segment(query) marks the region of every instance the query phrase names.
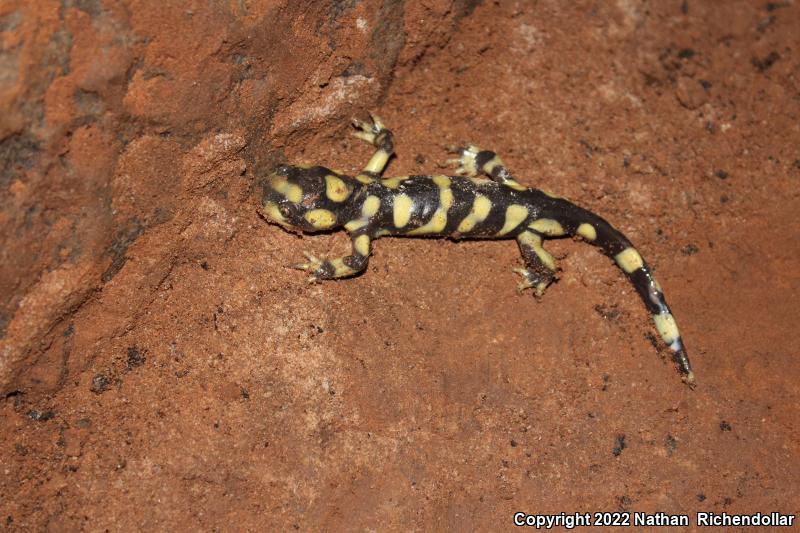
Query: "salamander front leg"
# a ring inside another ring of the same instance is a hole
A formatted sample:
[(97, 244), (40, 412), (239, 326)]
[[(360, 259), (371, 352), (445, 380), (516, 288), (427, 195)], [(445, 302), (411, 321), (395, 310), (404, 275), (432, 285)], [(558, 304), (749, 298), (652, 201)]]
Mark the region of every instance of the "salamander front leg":
[(384, 126), (380, 118), (371, 114), (371, 121), (361, 121), (357, 119), (353, 119), (353, 124), (358, 130), (353, 133), (354, 136), (371, 144), (378, 148), (362, 171), (360, 176), (364, 176), (368, 178), (376, 178), (382, 173), (389, 159), (394, 152), (393, 135), (391, 131)]
[(309, 262), (293, 266), (294, 268), (307, 271), (311, 274), (308, 281), (312, 283), (322, 280), (350, 277), (360, 273), (367, 268), (371, 245), (371, 241), (369, 235), (365, 233), (360, 233), (356, 235), (351, 235), (352, 251), (350, 255), (332, 259), (318, 258), (308, 252), (303, 253)]
[(527, 268), (518, 268), (513, 270), (522, 276), (523, 280), (518, 286), (518, 293), (528, 288), (533, 288), (535, 296), (541, 297), (546, 289), (556, 278), (556, 263), (552, 255), (543, 248), (541, 235), (530, 231), (524, 231), (517, 236), (517, 241)]

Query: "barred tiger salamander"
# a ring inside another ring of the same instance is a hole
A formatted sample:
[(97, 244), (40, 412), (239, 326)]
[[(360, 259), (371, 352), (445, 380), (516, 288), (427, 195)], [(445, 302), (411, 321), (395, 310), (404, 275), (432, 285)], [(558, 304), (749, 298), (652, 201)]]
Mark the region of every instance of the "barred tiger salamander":
[(364, 271), (367, 265), (372, 240), (385, 235), (466, 238), (516, 239), (526, 267), (514, 270), (523, 277), (518, 290), (531, 288), (538, 297), (555, 278), (557, 269), (554, 257), (543, 248), (544, 239), (566, 236), (577, 236), (597, 246), (625, 272), (651, 314), (661, 338), (669, 347), (685, 381), (692, 385), (694, 377), (677, 325), (651, 269), (626, 237), (602, 218), (568, 201), (539, 190), (525, 187), (516, 180), (494, 152), (471, 145), (454, 149), (459, 158), (447, 161), (457, 167), (456, 176), (420, 175), (385, 178), (381, 175), (394, 150), (393, 135), (376, 116), (370, 121), (354, 121), (357, 131), (353, 134), (376, 147), (376, 151), (362, 171), (354, 177), (320, 166), (281, 166), (266, 180), (261, 211), (266, 219), (291, 231), (313, 232), (344, 228), (352, 240), (351, 254), (337, 258), (318, 258), (306, 252), (307, 262), (295, 267), (310, 272), (312, 281), (349, 277)]

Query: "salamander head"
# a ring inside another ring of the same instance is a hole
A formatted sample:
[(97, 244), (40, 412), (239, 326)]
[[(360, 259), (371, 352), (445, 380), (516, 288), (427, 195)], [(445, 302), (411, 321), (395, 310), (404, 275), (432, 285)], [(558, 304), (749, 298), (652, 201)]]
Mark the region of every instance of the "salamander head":
[(339, 174), (327, 168), (318, 166), (306, 168), (294, 166), (281, 166), (267, 178), (264, 190), (261, 212), (268, 220), (289, 229), (294, 229), (309, 232), (329, 230), (343, 226), (348, 220), (343, 215), (348, 212), (349, 203), (358, 183), (351, 178)]

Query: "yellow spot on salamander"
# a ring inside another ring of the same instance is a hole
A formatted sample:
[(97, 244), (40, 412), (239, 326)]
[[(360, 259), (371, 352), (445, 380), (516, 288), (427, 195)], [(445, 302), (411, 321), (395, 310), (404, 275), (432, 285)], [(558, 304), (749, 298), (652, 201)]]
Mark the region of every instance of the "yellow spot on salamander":
[(449, 188), (451, 184), (451, 180), (448, 176), (442, 175), (436, 175), (432, 177), (432, 179), (440, 189), (444, 189)]
[(378, 211), (380, 207), (380, 200), (377, 196), (369, 195), (365, 200), (362, 206), (362, 216), (369, 218), (375, 215)]
[(393, 177), (395, 178), (388, 178), (380, 180), (380, 184), (388, 188), (392, 189), (396, 189), (399, 185), (402, 180), (402, 179), (398, 177)]
[(514, 189), (514, 190), (523, 191), (527, 190), (527, 188), (520, 184), (515, 180), (513, 179), (507, 179), (503, 184), (508, 187)]
[(524, 231), (517, 236), (517, 240), (522, 244), (530, 248), (533, 248), (538, 245), (540, 246), (542, 241), (541, 236), (528, 231)]
[(660, 314), (652, 315), (657, 329), (663, 341), (667, 344), (671, 344), (680, 337), (679, 331), (674, 318), (670, 313), (664, 313)]
[(284, 178), (279, 178), (277, 179), (273, 179), (270, 184), (272, 188), (284, 196), (289, 201), (296, 204), (301, 201), (303, 192), (301, 187), (295, 184), (289, 182)]
[(363, 170), (370, 172), (378, 173), (382, 172), (391, 154), (388, 153), (382, 149), (378, 149)]
[(304, 218), (316, 229), (327, 229), (333, 226), (336, 222), (336, 217), (332, 212), (324, 209), (314, 209), (305, 213)]
[(447, 213), (440, 210), (437, 210), (430, 219), (429, 222), (422, 226), (412, 230), (407, 233), (409, 235), (418, 235), (442, 232), (446, 226), (447, 220)]
[(512, 204), (506, 209), (504, 225), (500, 231), (496, 233), (496, 236), (501, 236), (508, 233), (520, 225), (524, 221), (528, 214), (528, 208), (524, 206), (516, 204)]
[(407, 194), (399, 194), (394, 198), (393, 213), (393, 223), (396, 228), (402, 228), (406, 226), (410, 219), (413, 208), (413, 201)]
[(479, 223), (484, 221), (488, 216), (491, 210), (492, 204), (490, 200), (485, 196), (478, 194), (475, 198), (471, 209), (468, 215), (462, 220), (457, 229), (458, 233), (466, 233), (470, 231)]
[(636, 249), (629, 247), (624, 250), (615, 256), (615, 260), (622, 269), (625, 272), (629, 274), (638, 269), (643, 267), (643, 261), (640, 255)]
[(325, 175), (326, 187), (326, 195), (331, 201), (338, 202), (342, 202), (350, 196), (351, 192), (349, 188), (341, 178), (331, 175)]
[(344, 225), (345, 229), (349, 232), (353, 232), (354, 231), (362, 228), (368, 224), (368, 220), (363, 218), (358, 219), (349, 221)]
[(448, 176), (440, 175), (432, 176), (432, 180), (439, 187), (440, 191), (439, 206), (432, 216), (430, 220), (424, 225), (408, 232), (409, 235), (417, 235), (435, 233), (441, 233), (445, 228), (448, 220), (447, 213), (452, 205), (454, 199), (452, 191), (450, 188), (451, 180)]
[(343, 262), (343, 258), (338, 258), (330, 261), (331, 264), (334, 268), (334, 272), (333, 276), (336, 278), (349, 277), (357, 272)]
[(555, 260), (552, 255), (543, 248), (542, 243), (542, 237), (539, 235), (528, 231), (524, 231), (517, 238), (520, 243), (533, 249), (534, 252), (543, 264), (550, 270), (555, 270), (556, 267)]
[(283, 216), (278, 207), (274, 202), (266, 202), (262, 209), (262, 213), (269, 219), (282, 225), (289, 225), (287, 220)]
[(353, 242), (353, 246), (356, 252), (360, 255), (365, 257), (369, 255), (370, 245), (370, 240), (369, 236), (365, 235), (359, 235)]
[(449, 210), (452, 206), (454, 198), (453, 194), (451, 189), (447, 188), (448, 189), (443, 189), (440, 193), (440, 209), (445, 211)]
[(358, 181), (365, 184), (373, 183), (375, 180), (371, 177), (369, 175), (363, 174), (359, 174), (354, 178)]
[(503, 163), (499, 156), (495, 155), (492, 159), (488, 161), (483, 165), (482, 169), (485, 173), (490, 174), (498, 166), (503, 166)]
[(528, 225), (528, 227), (542, 234), (550, 236), (561, 236), (565, 233), (563, 228), (560, 223), (553, 219), (543, 218), (544, 219), (539, 219)]
[(583, 223), (578, 226), (576, 233), (588, 241), (594, 241), (597, 237), (596, 229), (591, 225), (587, 223)]
[(443, 175), (437, 175), (432, 177), (432, 179), (440, 189), (440, 205), (439, 210), (445, 211), (449, 210), (452, 205), (454, 197), (451, 188), (450, 190), (451, 181), (450, 177)]
[(377, 196), (369, 195), (364, 201), (361, 212), (362, 216), (360, 218), (349, 221), (344, 226), (346, 230), (350, 232), (355, 231), (364, 227), (369, 223), (369, 219), (377, 213), (380, 207), (380, 200)]

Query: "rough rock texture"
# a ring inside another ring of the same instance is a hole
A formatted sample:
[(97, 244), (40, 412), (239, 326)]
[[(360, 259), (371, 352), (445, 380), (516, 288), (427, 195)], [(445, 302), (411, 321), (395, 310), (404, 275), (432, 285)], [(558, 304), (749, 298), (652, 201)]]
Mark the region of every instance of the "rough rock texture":
[[(492, 530), (511, 523), (512, 512), (640, 511), (795, 512), (800, 492), (800, 402), (796, 308), (800, 283), (800, 83), (800, 7), (791, 2), (588, 2), (360, 1), (148, 2), (8, 0), (0, 5), (0, 341), (0, 458), (0, 526), (13, 530)], [(654, 329), (625, 279), (596, 249), (570, 240), (550, 244), (565, 271), (540, 303), (513, 293), (517, 248), (509, 242), (456, 243), (415, 239), (379, 240), (366, 276), (311, 287), (291, 268), (305, 248), (320, 253), (346, 246), (342, 234), (300, 238), (264, 223), (255, 213), (260, 179), (277, 161), (318, 162), (353, 171), (367, 159), (370, 149), (348, 135), (347, 118), (375, 109), (396, 132), (398, 152), (389, 173), (441, 171), (442, 145), (466, 139), (499, 151), (521, 182), (555, 191), (605, 216), (630, 236), (658, 272), (693, 357), (699, 386), (688, 390), (651, 342)]]

